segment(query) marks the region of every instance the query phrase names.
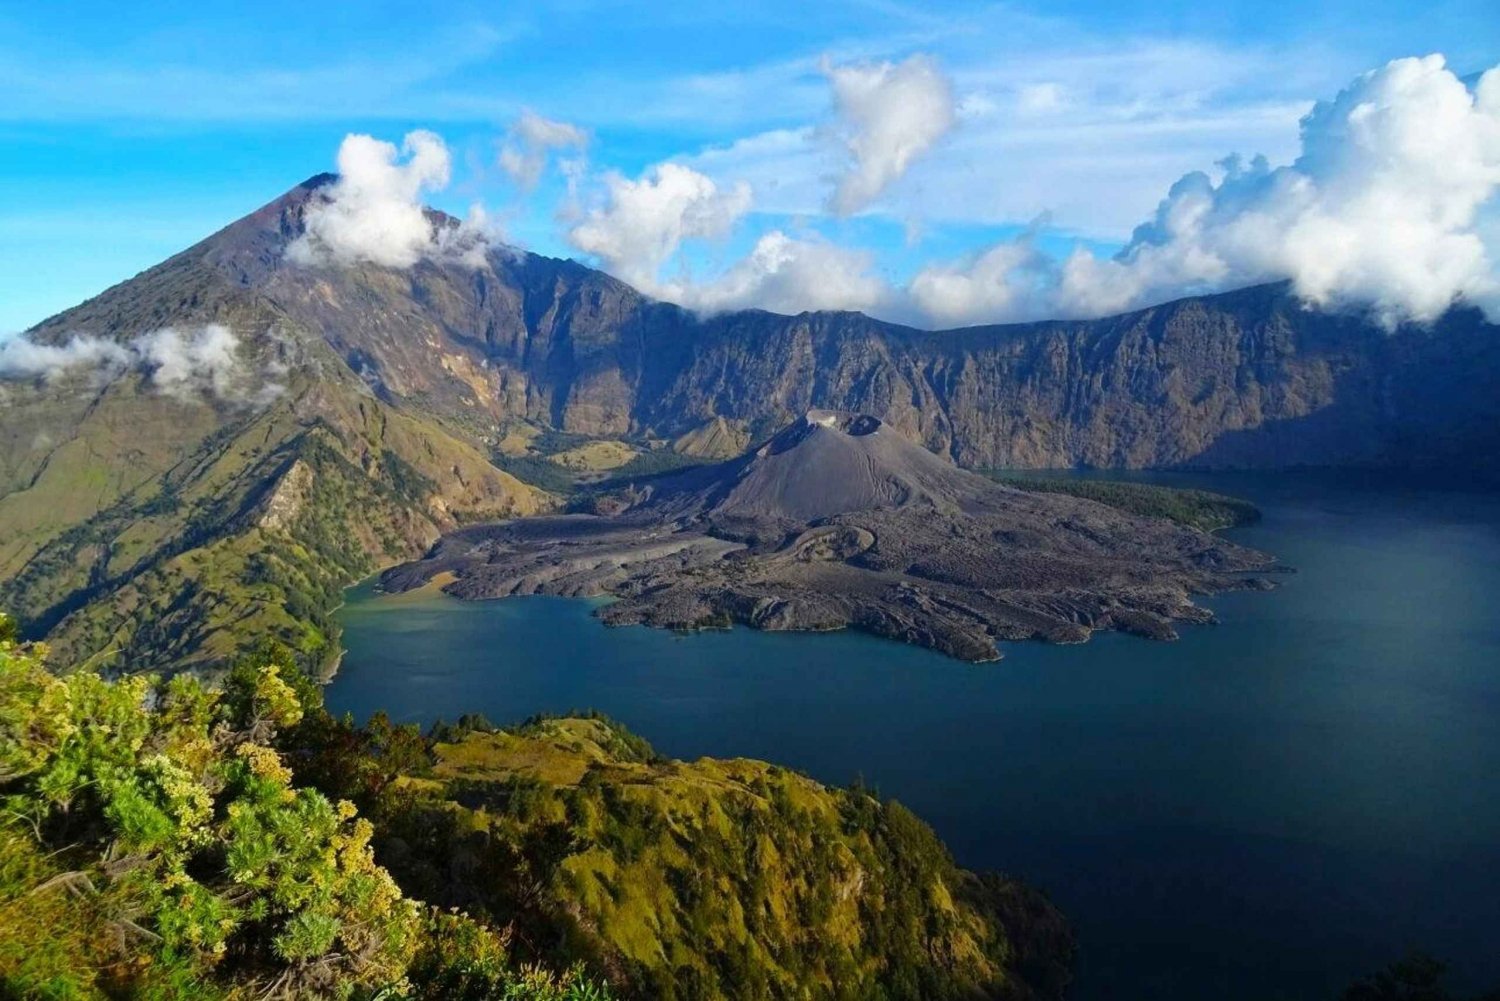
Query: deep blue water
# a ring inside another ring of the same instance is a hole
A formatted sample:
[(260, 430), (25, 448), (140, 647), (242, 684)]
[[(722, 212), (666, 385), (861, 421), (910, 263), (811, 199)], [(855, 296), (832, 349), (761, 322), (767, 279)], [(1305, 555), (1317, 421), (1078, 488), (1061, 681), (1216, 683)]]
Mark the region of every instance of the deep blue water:
[(1190, 630), (1175, 644), (1108, 634), (1079, 647), (1010, 644), (1001, 663), (975, 666), (862, 634), (776, 635), (742, 629), (683, 637), (643, 628), (607, 629), (591, 617), (591, 602), (540, 597), (466, 603), (436, 595), (378, 597), (362, 586), (341, 613), (348, 655), (327, 694), (331, 708), (425, 722), (476, 710), (501, 723), (539, 712), (591, 707), (609, 712), (674, 757), (747, 755), (776, 761), (837, 784), (860, 776), (924, 815), (967, 867), (1003, 869), (1045, 889), (1075, 922), (1082, 944), (1075, 999), (1333, 999), (1347, 982), (1419, 947), (1450, 962), (1457, 987), (1500, 987), (1500, 496), (1420, 489), (1327, 474), (1152, 476), (1244, 496), (1263, 507), (1264, 522), (1229, 534), (1298, 568), (1278, 592), (1229, 594), (1210, 600), (1222, 623)]

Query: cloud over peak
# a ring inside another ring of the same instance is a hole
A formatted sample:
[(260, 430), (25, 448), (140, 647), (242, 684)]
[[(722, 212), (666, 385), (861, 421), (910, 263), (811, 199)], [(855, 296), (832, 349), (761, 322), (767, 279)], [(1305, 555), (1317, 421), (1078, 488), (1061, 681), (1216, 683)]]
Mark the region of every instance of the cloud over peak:
[(296, 264), (311, 265), (326, 263), (355, 264), (365, 262), (392, 268), (408, 268), (424, 258), (447, 258), (473, 264), (480, 263), (490, 234), (482, 206), (476, 206), (469, 219), (455, 231), (438, 225), (428, 216), (424, 202), (426, 195), (446, 189), (451, 177), (451, 155), (441, 136), (426, 130), (415, 130), (406, 134), (400, 147), (364, 134), (349, 134), (342, 142), (337, 155), (338, 179), (309, 203), (304, 218), (305, 232), (287, 246), (286, 257)]

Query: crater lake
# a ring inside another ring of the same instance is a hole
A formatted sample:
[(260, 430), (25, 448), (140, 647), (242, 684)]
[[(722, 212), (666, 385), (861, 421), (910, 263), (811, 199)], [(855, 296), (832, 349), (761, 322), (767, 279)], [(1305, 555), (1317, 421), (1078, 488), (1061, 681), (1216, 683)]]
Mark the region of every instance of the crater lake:
[(684, 636), (640, 627), (609, 629), (593, 618), (594, 601), (539, 597), (463, 602), (432, 591), (380, 596), (370, 581), (353, 590), (340, 614), (347, 654), (326, 695), (331, 710), (422, 723), (476, 711), (503, 725), (539, 711), (603, 710), (675, 758), (753, 756), (796, 768), (832, 785), (861, 779), (929, 821), (965, 867), (1007, 871), (1045, 890), (1071, 918), (1081, 940), (1075, 999), (1332, 999), (1352, 980), (1419, 948), (1450, 963), (1456, 988), (1500, 987), (1500, 795), (1500, 615), (1500, 496), (1351, 473), (1229, 474), (1133, 477), (1245, 497), (1261, 507), (1262, 521), (1226, 534), (1295, 568), (1274, 593), (1238, 592), (1205, 599), (1220, 624), (1186, 628), (1175, 644), (1105, 633), (1080, 646), (1005, 643), (1003, 661), (975, 666), (861, 633), (771, 634), (743, 628)]

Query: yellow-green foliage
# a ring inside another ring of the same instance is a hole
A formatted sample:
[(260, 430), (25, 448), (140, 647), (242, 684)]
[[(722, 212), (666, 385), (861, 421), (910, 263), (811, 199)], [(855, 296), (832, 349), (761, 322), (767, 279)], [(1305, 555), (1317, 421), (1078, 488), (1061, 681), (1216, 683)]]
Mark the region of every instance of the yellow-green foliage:
[(30, 638), (47, 638), (61, 664), (142, 670), (217, 669), (268, 637), (284, 644), (308, 670), (323, 667), (337, 654), (337, 632), (331, 618), (342, 588), (379, 566), (417, 555), (443, 531), (465, 518), (533, 513), (551, 501), (490, 464), (482, 453), (432, 420), (382, 404), (338, 379), (305, 386), (295, 379), (283, 399), (260, 411), (189, 404), (151, 394), (126, 378), (90, 393), (78, 385), (20, 390), (0, 431), (0, 605), (17, 615)]
[[(1049, 904), (1007, 880), (977, 877), (958, 868), (929, 829), (903, 808), (859, 790), (833, 790), (793, 772), (758, 761), (704, 759), (690, 763), (659, 759), (646, 744), (606, 720), (543, 719), (507, 732), (450, 732), (434, 748), (435, 765), (420, 784), (391, 787), (386, 809), (399, 802), (400, 819), (392, 823), (406, 850), (396, 872), (430, 899), (456, 902), (516, 927), (528, 941), (565, 941), (569, 955), (611, 968), (644, 998), (1051, 997), (1062, 991), (1071, 944), (1065, 927)], [(433, 859), (467, 859), (464, 885), (456, 885)]]
[(623, 442), (612, 440), (601, 440), (589, 442), (548, 456), (550, 461), (567, 469), (578, 471), (598, 471), (615, 469), (631, 461), (637, 454), (636, 449)]
[(114, 684), (84, 671), (59, 680), (44, 672), (35, 651), (6, 644), (0, 650), (0, 741), (4, 754), (6, 857), (20, 869), (7, 883), (0, 929), (26, 930), (25, 912), (67, 894), (106, 905), (88, 909), (75, 926), (53, 929), (80, 956), (100, 953), (112, 936), (119, 942), (118, 972), (103, 964), (41, 966), (0, 931), (0, 975), (20, 994), (73, 986), (81, 997), (117, 976), (165, 990), (157, 981), (227, 972), (268, 991), (294, 996), (330, 996), (398, 981), (411, 958), (421, 914), (375, 862), (369, 844), (374, 829), (347, 803), (333, 804), (317, 791), (296, 788), (278, 752), (263, 742), (301, 717), (300, 705), (272, 668), (257, 679), (247, 720), (233, 721), (220, 711), (219, 698), (186, 677), (159, 684), (140, 675)]
[(279, 733), (304, 721), (304, 701), (275, 666), (236, 672), (222, 695), (183, 675), (165, 682), (139, 675), (112, 683), (86, 671), (56, 678), (43, 667), (41, 648), (17, 644), (9, 621), (0, 616), (0, 996), (70, 999), (139, 998), (495, 997), (551, 1001), (605, 996), (576, 972), (563, 976), (512, 968), (501, 937), (460, 915), (442, 915), (406, 898), (371, 849), (377, 829), (352, 804), (299, 785), (278, 746)]

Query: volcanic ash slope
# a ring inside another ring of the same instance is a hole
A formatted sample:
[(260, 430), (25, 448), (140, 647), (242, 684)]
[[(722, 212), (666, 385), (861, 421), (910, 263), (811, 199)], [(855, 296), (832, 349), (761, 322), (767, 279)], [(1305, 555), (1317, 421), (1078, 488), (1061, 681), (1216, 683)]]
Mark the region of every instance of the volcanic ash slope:
[(1193, 595), (1268, 584), (1248, 574), (1273, 567), (1271, 557), (1163, 520), (1130, 516), (1098, 503), (1060, 495), (1024, 493), (963, 470), (897, 434), (872, 416), (814, 410), (744, 457), (649, 481), (612, 498), (615, 514), (522, 519), (468, 528), (445, 538), (425, 559), (388, 571), (382, 582), (391, 591), (416, 588), (441, 572), (453, 575), (445, 590), (464, 599), (522, 594), (612, 595), (620, 599), (600, 611), (607, 622), (687, 629), (742, 623), (767, 630), (826, 630), (853, 627), (975, 661), (996, 659), (998, 640), (1083, 641), (1096, 629), (1120, 629), (1159, 639), (1175, 638), (1175, 621), (1211, 622), (1211, 613), (1193, 603)]

